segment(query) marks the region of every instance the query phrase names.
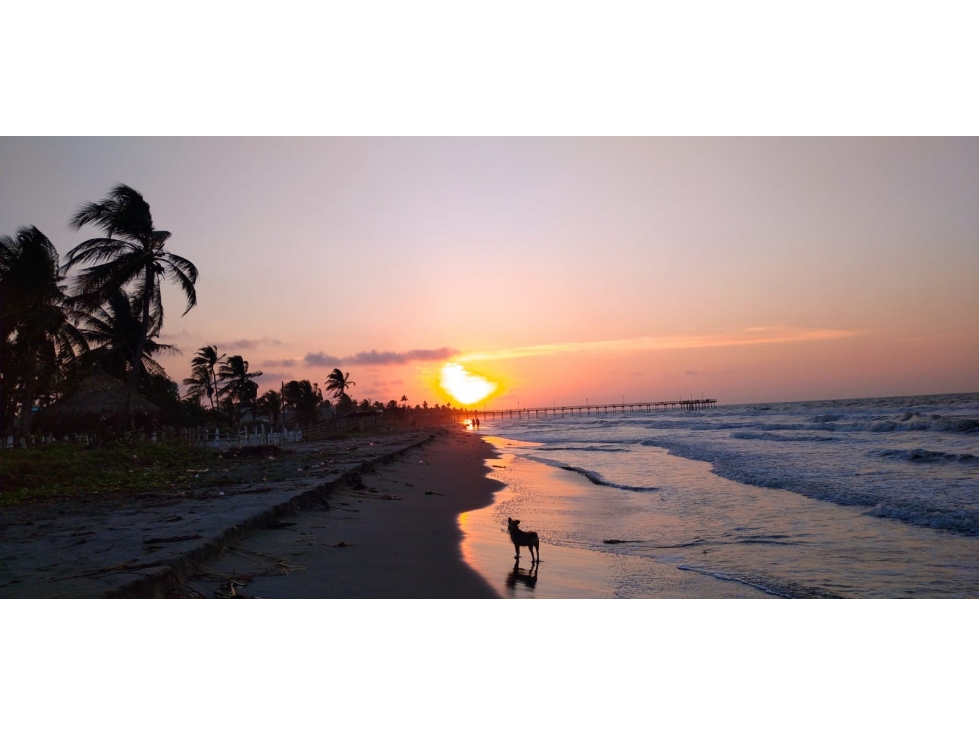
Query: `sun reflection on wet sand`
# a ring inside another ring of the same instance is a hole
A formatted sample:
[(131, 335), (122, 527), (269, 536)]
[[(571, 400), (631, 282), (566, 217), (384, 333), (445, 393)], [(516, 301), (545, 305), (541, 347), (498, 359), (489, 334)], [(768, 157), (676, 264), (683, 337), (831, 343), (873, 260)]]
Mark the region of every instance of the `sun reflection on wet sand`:
[[(522, 549), (519, 561), (514, 560), (514, 548), (506, 531), (506, 519), (519, 494), (533, 491), (535, 504), (542, 507), (588, 493), (592, 487), (584, 477), (506, 454), (506, 447), (520, 442), (492, 437), (485, 437), (501, 454), (486, 461), (491, 477), (507, 485), (497, 493), (491, 506), (459, 515), (459, 524), (463, 534), (462, 551), (465, 562), (484, 577), (505, 598), (597, 599), (622, 597), (699, 598), (761, 597), (766, 595), (746, 587), (681, 571), (643, 558), (549, 544), (545, 535), (541, 536), (541, 563), (533, 568), (526, 548)], [(527, 517), (524, 521), (527, 530), (538, 530)]]

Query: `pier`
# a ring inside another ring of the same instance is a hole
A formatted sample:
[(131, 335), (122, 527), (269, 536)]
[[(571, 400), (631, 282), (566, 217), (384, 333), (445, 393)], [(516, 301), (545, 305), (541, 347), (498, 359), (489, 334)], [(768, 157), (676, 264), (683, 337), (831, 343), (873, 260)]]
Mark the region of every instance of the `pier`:
[(628, 402), (616, 404), (557, 406), (526, 408), (512, 408), (484, 410), (467, 410), (465, 416), (483, 419), (510, 419), (547, 416), (582, 415), (600, 415), (620, 413), (648, 413), (673, 410), (697, 411), (715, 409), (717, 399), (691, 399), (653, 402)]

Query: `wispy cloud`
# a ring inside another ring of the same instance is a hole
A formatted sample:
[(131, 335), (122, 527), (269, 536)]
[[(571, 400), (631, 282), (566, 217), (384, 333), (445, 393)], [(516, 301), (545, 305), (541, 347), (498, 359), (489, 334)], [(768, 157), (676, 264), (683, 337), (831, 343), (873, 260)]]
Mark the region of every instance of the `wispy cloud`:
[(467, 353), (457, 358), (462, 362), (480, 360), (485, 361), (584, 352), (624, 352), (685, 349), (799, 342), (842, 339), (859, 335), (859, 331), (826, 329), (809, 329), (790, 327), (753, 327), (736, 333), (705, 335), (677, 335), (661, 337), (642, 337), (631, 339), (582, 342), (566, 342), (530, 346), (486, 352)]
[(354, 355), (340, 358), (320, 352), (305, 354), (304, 361), (308, 366), (327, 366), (350, 365), (360, 366), (371, 365), (397, 365), (423, 361), (442, 361), (460, 354), (460, 350), (449, 348), (441, 348), (429, 350), (423, 349), (401, 352), (393, 352), (389, 351), (379, 352), (375, 350), (360, 352)]
[(293, 367), (297, 364), (299, 360), (288, 358), (283, 359), (273, 360), (267, 360), (263, 362), (263, 366), (282, 367)]
[(219, 344), (220, 348), (226, 350), (253, 349), (263, 345), (270, 345), (277, 346), (283, 344), (280, 340), (275, 338), (261, 337), (256, 339), (241, 339), (231, 342)]

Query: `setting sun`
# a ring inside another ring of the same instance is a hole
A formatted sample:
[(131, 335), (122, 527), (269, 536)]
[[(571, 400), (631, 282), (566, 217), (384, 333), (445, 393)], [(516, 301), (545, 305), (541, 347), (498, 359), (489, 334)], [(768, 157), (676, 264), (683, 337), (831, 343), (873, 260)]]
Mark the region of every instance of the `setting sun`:
[(461, 404), (466, 405), (477, 403), (491, 395), (498, 388), (498, 384), (478, 375), (473, 374), (460, 364), (451, 362), (443, 366), (440, 372), (440, 387)]

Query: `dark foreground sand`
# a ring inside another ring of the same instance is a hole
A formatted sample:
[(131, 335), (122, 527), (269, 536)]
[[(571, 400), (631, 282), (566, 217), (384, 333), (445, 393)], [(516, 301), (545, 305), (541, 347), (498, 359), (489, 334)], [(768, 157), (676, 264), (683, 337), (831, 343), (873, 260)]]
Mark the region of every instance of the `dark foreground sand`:
[(362, 476), (362, 487), (334, 492), (328, 499), (329, 508), (305, 510), (280, 517), (279, 528), (258, 531), (228, 547), (224, 554), (208, 562), (178, 588), (175, 596), (240, 596), (272, 598), (491, 598), (499, 594), (475, 571), (464, 562), (460, 549), (462, 534), (458, 521), (459, 514), (490, 505), (501, 484), (488, 478), (486, 462), (494, 450), (476, 436), (455, 427), (395, 461)]

